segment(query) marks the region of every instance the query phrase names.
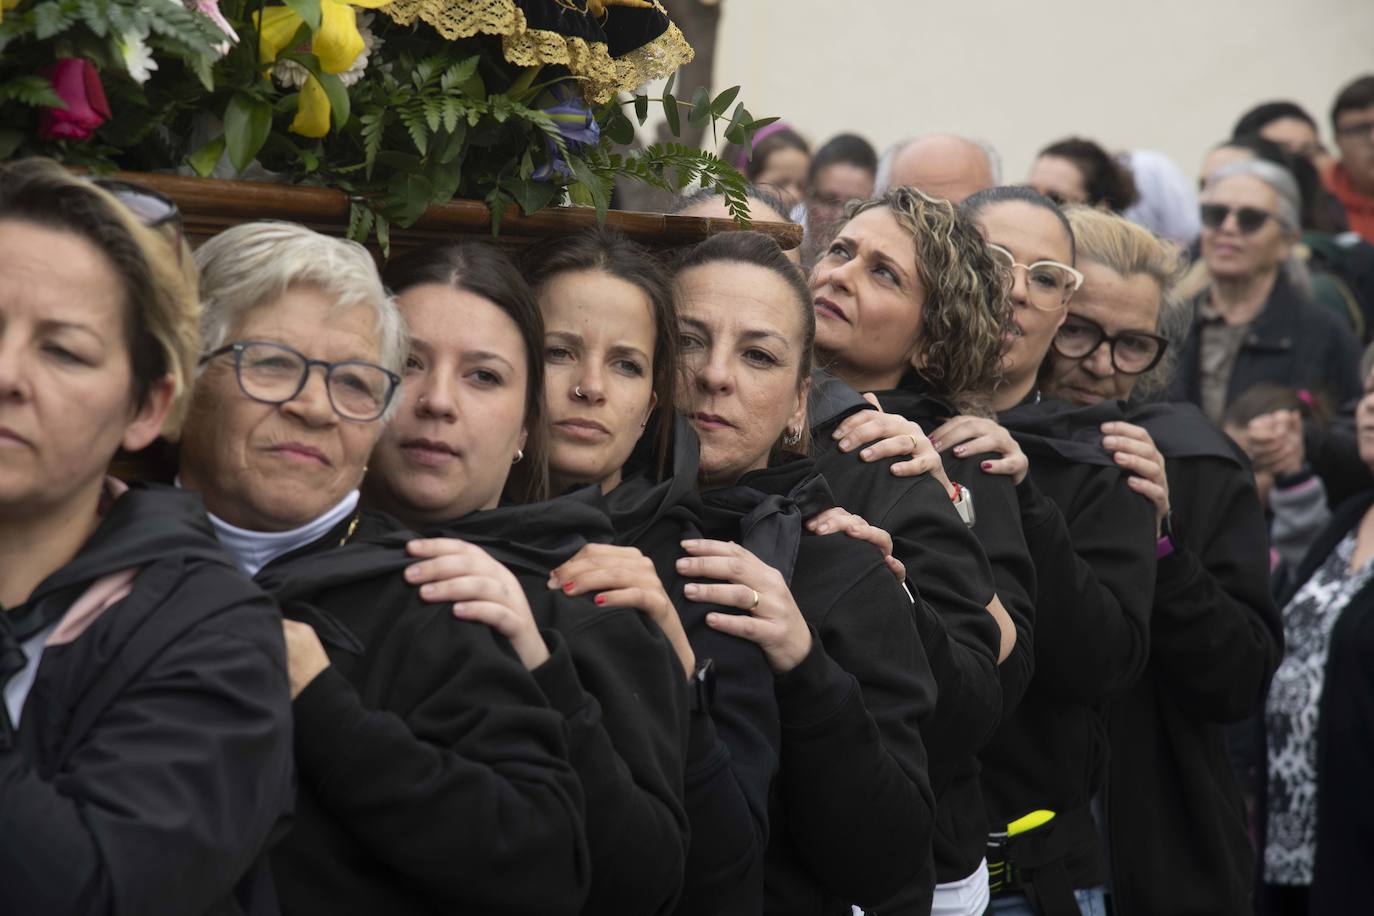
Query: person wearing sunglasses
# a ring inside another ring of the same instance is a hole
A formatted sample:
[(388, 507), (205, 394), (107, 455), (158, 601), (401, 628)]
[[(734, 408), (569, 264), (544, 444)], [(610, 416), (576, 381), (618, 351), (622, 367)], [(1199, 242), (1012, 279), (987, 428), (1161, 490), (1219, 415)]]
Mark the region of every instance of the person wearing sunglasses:
[(1239, 784), (1226, 746), (1226, 726), (1256, 715), (1283, 650), (1282, 628), (1268, 588), (1267, 526), (1249, 468), (1238, 449), (1189, 404), (1155, 403), (1174, 368), (1169, 338), (1187, 327), (1189, 306), (1169, 295), (1181, 268), (1175, 251), (1138, 226), (1093, 209), (1069, 209), (1084, 279), (1044, 363), (1042, 392), (1097, 412), (1127, 402), (1126, 420), (1106, 427), (1101, 442), (1082, 437), (1057, 439), (1055, 447), (1104, 466), (1116, 465), (1132, 471), (1134, 487), (1152, 499), (1162, 516), (1151, 613), (1149, 663), (1139, 680), (1114, 698), (1107, 721), (1110, 756), (1103, 802), (1113, 911), (1121, 915), (1248, 912), (1254, 868)]
[[(180, 449), (179, 484), (202, 495), (215, 533), (241, 569), (277, 600), (282, 612), (299, 779), (295, 826), (271, 856), (275, 883), (285, 913), (432, 911), (576, 914), (590, 884), (582, 818), (583, 792), (569, 760), (567, 726), (530, 672), (550, 657), (541, 639), (511, 639), (482, 622), (456, 619), (447, 609), (425, 601), (404, 573), (417, 559), (406, 551), (413, 536), (388, 517), (359, 510), (360, 488), (371, 455), (399, 401), (397, 394), (411, 345), (405, 322), (365, 248), (289, 223), (241, 224), (214, 237), (195, 252), (201, 275), (204, 344)], [(510, 571), (484, 550), (473, 546), (462, 578), (504, 611), (518, 614), (523, 595)]]
[(1336, 404), (1359, 396), (1358, 349), (1354, 334), (1330, 311), (1311, 302), (1306, 269), (1293, 257), (1301, 227), (1301, 196), (1289, 171), (1268, 161), (1246, 160), (1220, 167), (1208, 180), (1201, 198), (1201, 252), (1211, 283), (1197, 298), (1197, 314), (1187, 334), (1178, 342), (1180, 368), (1172, 382), (1170, 398), (1197, 403), (1212, 423), (1220, 423), (1228, 404), (1249, 387), (1266, 382), (1289, 385), (1320, 393)]
[(185, 409), (199, 343), (197, 291), (162, 238), (116, 196), (48, 161), (32, 159), (0, 164), (0, 659), (0, 799), (8, 841), (0, 843), (0, 910), (7, 913), (168, 912), (276, 914), (265, 852), (290, 818), (293, 799), (291, 715), (280, 619), (273, 602), (235, 568), (216, 541), (196, 496), (161, 484), (120, 484), (107, 470), (117, 450), (140, 451), (164, 431), (173, 436)]
[(1341, 159), (1324, 176), (1328, 187), (1344, 205), (1350, 227), (1367, 241), (1374, 244), (1374, 74), (1366, 74), (1354, 80), (1341, 90), (1332, 106), (1331, 121)]

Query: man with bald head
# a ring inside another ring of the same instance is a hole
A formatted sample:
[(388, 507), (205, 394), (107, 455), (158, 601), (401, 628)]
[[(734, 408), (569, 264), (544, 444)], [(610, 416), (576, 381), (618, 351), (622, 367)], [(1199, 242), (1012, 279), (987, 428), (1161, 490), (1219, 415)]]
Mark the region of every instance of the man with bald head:
[(894, 187), (907, 186), (915, 187), (930, 196), (944, 198), (956, 205), (978, 191), (997, 186), (1000, 180), (1000, 166), (995, 152), (989, 146), (952, 134), (931, 134), (896, 144), (887, 150), (880, 164), (877, 179), (877, 193), (884, 193)]

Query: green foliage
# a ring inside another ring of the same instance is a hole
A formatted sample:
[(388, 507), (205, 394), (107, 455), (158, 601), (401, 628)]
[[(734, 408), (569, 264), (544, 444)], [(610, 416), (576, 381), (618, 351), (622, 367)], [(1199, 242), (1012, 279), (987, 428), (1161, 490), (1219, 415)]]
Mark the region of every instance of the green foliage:
[[(457, 198), (485, 201), (492, 211), (493, 233), (513, 206), (528, 214), (562, 202), (585, 203), (604, 217), (616, 178), (627, 178), (675, 193), (696, 181), (719, 190), (733, 215), (747, 225), (744, 178), (712, 153), (673, 142), (634, 149), (636, 126), (645, 124), (653, 101), (660, 103), (671, 135), (680, 137), (685, 122), (745, 145), (762, 124), (737, 102), (739, 86), (712, 96), (704, 87), (679, 100), (670, 77), (657, 101), (641, 93), (589, 108), (578, 101), (577, 80), (560, 67), (521, 68), (504, 61), (498, 40), (480, 37), (448, 42), (424, 24), (400, 27), (379, 12), (370, 20), (375, 42), (362, 75), (325, 73), (310, 46), (322, 23), (319, 0), (221, 0), (221, 10), (240, 37), (232, 46), (210, 19), (174, 0), (37, 0), (6, 12), (0, 31), (0, 156), (44, 154), (99, 170), (189, 168), (202, 177), (216, 172), (226, 158), (235, 173), (258, 167), (293, 181), (339, 188), (350, 196), (348, 236), (388, 246), (392, 225), (409, 226), (430, 206)], [(87, 143), (41, 141), (34, 130), (38, 110), (62, 105), (42, 72), (58, 55), (83, 55), (97, 66), (114, 114)], [(291, 131), (304, 96), (288, 76), (293, 67), (317, 80), (329, 102), (329, 131), (322, 139), (302, 136)], [(266, 5), (290, 7), (301, 23), (277, 62), (261, 60), (254, 15)], [(159, 66), (140, 86), (125, 72), (119, 41), (143, 35)]]

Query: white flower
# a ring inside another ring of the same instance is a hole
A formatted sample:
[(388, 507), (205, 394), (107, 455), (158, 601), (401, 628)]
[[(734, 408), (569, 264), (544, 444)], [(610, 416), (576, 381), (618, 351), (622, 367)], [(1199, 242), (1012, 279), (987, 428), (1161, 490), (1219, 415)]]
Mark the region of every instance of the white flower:
[(116, 48), (126, 70), (135, 82), (143, 84), (150, 78), (152, 71), (157, 70), (158, 66), (146, 42), (149, 32), (146, 26), (140, 29), (125, 31), (115, 39)]
[[(364, 42), (364, 48), (346, 71), (337, 74), (345, 86), (351, 87), (361, 79), (365, 71), (371, 54), (382, 43), (369, 28), (373, 15), (369, 13), (358, 17), (358, 31)], [(304, 85), (309, 74), (307, 70), (295, 61), (280, 58), (272, 67), (272, 74), (282, 87), (299, 89)]]

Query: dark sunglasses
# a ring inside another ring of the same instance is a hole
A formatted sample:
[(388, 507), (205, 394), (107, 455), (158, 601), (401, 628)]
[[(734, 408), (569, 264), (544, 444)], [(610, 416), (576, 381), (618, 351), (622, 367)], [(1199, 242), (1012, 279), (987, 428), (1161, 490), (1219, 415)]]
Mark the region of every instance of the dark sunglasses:
[(102, 177), (92, 177), (90, 182), (110, 194), (138, 218), (146, 228), (157, 230), (169, 225), (176, 233), (171, 241), (176, 252), (179, 264), (181, 259), (183, 234), (181, 214), (174, 200), (168, 196), (144, 186), (122, 180)]
[(1277, 219), (1274, 214), (1258, 208), (1246, 207), (1233, 208), (1222, 204), (1202, 204), (1200, 208), (1201, 223), (1209, 229), (1220, 229), (1231, 213), (1235, 212), (1237, 229), (1243, 234), (1252, 234), (1261, 228), (1268, 219)]

